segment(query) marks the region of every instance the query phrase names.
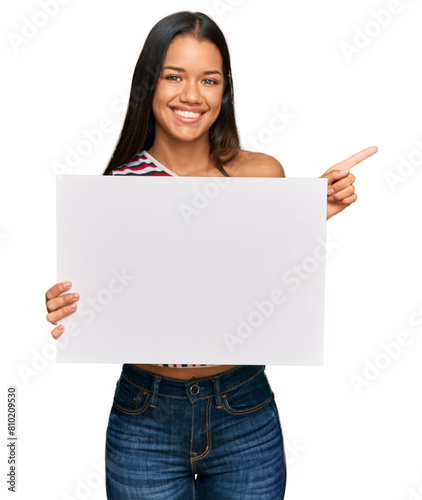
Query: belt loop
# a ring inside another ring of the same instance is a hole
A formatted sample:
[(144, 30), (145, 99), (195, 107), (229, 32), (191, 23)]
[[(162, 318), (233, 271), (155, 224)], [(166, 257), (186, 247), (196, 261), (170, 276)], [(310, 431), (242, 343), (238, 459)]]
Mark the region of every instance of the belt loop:
[(150, 406), (155, 408), (157, 406), (155, 405), (156, 401), (158, 392), (158, 388), (161, 380), (161, 377), (159, 376), (154, 376), (154, 379), (151, 388), (151, 399)]
[(217, 408), (221, 408), (222, 407), (221, 402), (220, 389), (219, 380), (219, 376), (215, 377), (212, 378), (212, 379), (214, 387), (214, 393), (216, 402), (216, 406)]

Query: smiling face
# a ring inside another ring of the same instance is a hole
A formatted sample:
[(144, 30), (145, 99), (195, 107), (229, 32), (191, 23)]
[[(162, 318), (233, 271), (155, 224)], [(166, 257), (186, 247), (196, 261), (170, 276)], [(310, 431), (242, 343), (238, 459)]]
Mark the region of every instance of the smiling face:
[(208, 131), (219, 115), (224, 87), (224, 81), (221, 55), (217, 47), (209, 41), (199, 40), (191, 35), (179, 35), (174, 38), (168, 48), (164, 62), (161, 76), (154, 94), (152, 108), (155, 119), (155, 141), (209, 141)]

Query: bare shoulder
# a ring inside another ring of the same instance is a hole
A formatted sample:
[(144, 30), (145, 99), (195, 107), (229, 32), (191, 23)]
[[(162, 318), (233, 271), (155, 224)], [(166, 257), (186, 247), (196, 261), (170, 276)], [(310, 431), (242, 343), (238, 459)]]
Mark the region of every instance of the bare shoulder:
[(236, 177), (285, 177), (285, 172), (280, 162), (272, 156), (264, 153), (253, 152), (244, 150), (240, 150), (240, 151), (236, 158), (224, 167), (225, 169), (230, 176)]

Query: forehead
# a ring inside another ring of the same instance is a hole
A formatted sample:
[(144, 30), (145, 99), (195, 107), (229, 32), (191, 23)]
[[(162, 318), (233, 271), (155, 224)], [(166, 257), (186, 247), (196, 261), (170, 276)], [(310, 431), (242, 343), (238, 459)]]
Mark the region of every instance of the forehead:
[(169, 65), (179, 66), (188, 69), (217, 69), (222, 70), (222, 57), (220, 52), (215, 44), (206, 40), (201, 40), (189, 35), (178, 35), (170, 43), (165, 57), (164, 66)]

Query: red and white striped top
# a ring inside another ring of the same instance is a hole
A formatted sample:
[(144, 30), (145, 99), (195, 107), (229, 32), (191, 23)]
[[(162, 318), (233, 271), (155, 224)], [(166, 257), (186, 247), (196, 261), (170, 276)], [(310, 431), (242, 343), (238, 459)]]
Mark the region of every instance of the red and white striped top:
[[(166, 176), (178, 176), (176, 174), (161, 164), (150, 155), (147, 151), (143, 150), (138, 154), (129, 162), (113, 169), (109, 174), (114, 176), (123, 175), (127, 176), (130, 175), (143, 175)], [(213, 364), (154, 364), (157, 366), (161, 366), (183, 368), (185, 368), (215, 366), (220, 366)]]

